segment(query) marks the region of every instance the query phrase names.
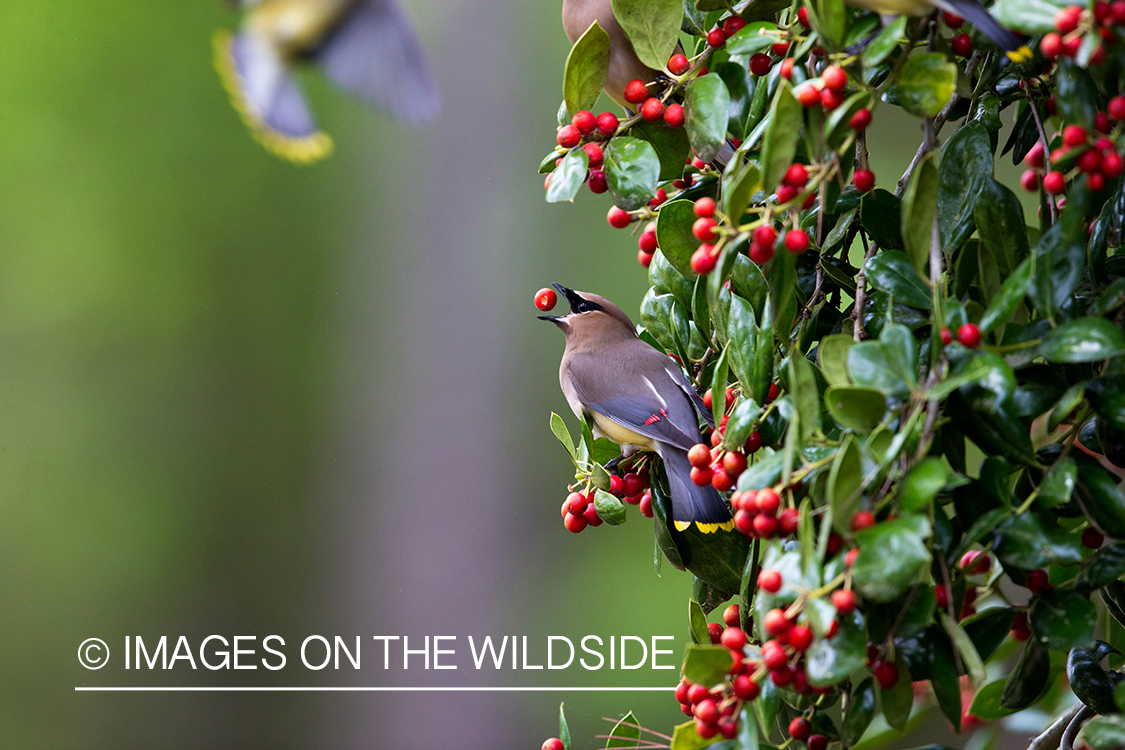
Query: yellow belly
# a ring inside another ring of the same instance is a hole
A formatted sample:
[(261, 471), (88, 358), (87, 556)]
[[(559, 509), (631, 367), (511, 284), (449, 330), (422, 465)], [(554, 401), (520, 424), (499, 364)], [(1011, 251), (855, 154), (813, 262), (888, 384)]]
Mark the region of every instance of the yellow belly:
[(315, 48), (349, 8), (355, 0), (266, 0), (251, 11), (247, 19), (247, 26), (271, 41), (286, 54), (295, 54)]
[(600, 414), (595, 412), (593, 416), (594, 429), (595, 435), (599, 434), (623, 446), (636, 446), (641, 449), (651, 451), (655, 449), (655, 444), (653, 440), (637, 433)]

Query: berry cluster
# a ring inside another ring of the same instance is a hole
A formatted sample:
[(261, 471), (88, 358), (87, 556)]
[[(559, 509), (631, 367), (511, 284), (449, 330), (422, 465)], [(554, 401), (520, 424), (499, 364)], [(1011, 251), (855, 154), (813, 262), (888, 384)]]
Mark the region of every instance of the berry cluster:
[(1079, 5), (1070, 5), (1060, 10), (1055, 17), (1055, 31), (1045, 34), (1040, 41), (1040, 50), (1046, 58), (1053, 60), (1063, 57), (1073, 58), (1077, 57), (1087, 37), (1094, 36), (1099, 46), (1091, 53), (1089, 60), (1092, 65), (1099, 65), (1106, 57), (1106, 46), (1117, 42), (1113, 27), (1125, 26), (1125, 0), (1116, 0), (1112, 3), (1099, 0), (1092, 9)]
[[(1058, 138), (1060, 145), (1051, 151), (1049, 168), (1047, 163), (1045, 150), (1041, 141), (1034, 144), (1025, 157), (1024, 162), (1028, 167), (1020, 179), (1021, 186), (1028, 191), (1036, 191), (1040, 186), (1049, 195), (1058, 196), (1066, 192), (1067, 182), (1082, 174), (1086, 175), (1087, 186), (1094, 192), (1100, 192), (1125, 171), (1125, 162), (1112, 139), (1103, 135), (1093, 139), (1085, 127), (1075, 124), (1064, 126)], [(1106, 120), (1094, 128), (1099, 132), (1106, 133), (1111, 131), (1110, 121), (1125, 122), (1125, 95), (1120, 95), (1110, 100), (1106, 113), (1099, 113)]]
[[(646, 466), (640, 473), (630, 472), (623, 475), (615, 474), (610, 476), (609, 493), (626, 503), (638, 506), (643, 516), (651, 518), (653, 514), (651, 493), (648, 489), (649, 481)], [(595, 503), (595, 491), (590, 488), (583, 491), (572, 491), (562, 503), (561, 513), (566, 529), (576, 534), (582, 531), (588, 526), (595, 527), (602, 525), (603, 521), (599, 515)]]

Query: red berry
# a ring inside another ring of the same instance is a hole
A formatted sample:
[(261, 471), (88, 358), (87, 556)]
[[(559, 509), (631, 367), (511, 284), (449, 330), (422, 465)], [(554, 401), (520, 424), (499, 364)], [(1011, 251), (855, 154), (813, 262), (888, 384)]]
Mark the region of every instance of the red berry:
[[(787, 41), (781, 41), (783, 42), (778, 42), (771, 45), (770, 49), (773, 54), (779, 57), (783, 57), (788, 53), (790, 45)], [(789, 70), (791, 75), (792, 66), (790, 65)], [(788, 80), (790, 76), (786, 76)]]
[(863, 131), (869, 126), (872, 120), (872, 116), (870, 110), (866, 108), (862, 108), (853, 115), (849, 121), (850, 127), (857, 131)]
[(1067, 125), (1062, 132), (1062, 142), (1064, 146), (1073, 147), (1083, 145), (1087, 142), (1088, 134), (1085, 128), (1080, 125)]
[(810, 83), (803, 83), (797, 87), (794, 93), (803, 107), (810, 108), (820, 104), (821, 100), (820, 93), (814, 85)]
[(592, 193), (599, 194), (605, 193), (608, 189), (607, 179), (604, 171), (600, 169), (595, 169), (590, 172), (588, 183), (589, 188)]
[(710, 449), (704, 443), (700, 443), (693, 446), (688, 452), (688, 459), (693, 467), (704, 467), (709, 466), (711, 459)]
[(767, 488), (759, 491), (756, 496), (756, 506), (761, 513), (771, 516), (775, 515), (780, 505), (780, 498), (776, 491), (771, 488)]
[(756, 53), (750, 57), (749, 66), (750, 73), (755, 76), (763, 76), (768, 75), (772, 67), (772, 61), (769, 55), (762, 53)]
[(776, 191), (777, 204), (782, 205), (787, 204), (794, 200), (800, 193), (799, 189), (791, 185), (783, 183), (784, 184), (779, 185)]
[(769, 262), (773, 258), (774, 252), (772, 246), (762, 246), (755, 243), (751, 247), (749, 253), (750, 260), (756, 264), (761, 266)]
[(1079, 22), (1082, 10), (1082, 6), (1072, 5), (1064, 8), (1058, 11), (1055, 17), (1055, 28), (1061, 34), (1065, 35), (1076, 30)]
[(577, 515), (568, 512), (568, 513), (564, 520), (564, 524), (568, 531), (575, 533), (579, 533), (586, 527), (588, 523), (585, 515)]
[(597, 513), (597, 508), (592, 501), (587, 507), (583, 515), (589, 526), (596, 527), (602, 525), (603, 521)]
[(799, 516), (799, 511), (794, 508), (786, 508), (781, 511), (780, 518), (780, 527), (782, 535), (790, 535), (796, 532), (798, 526)]
[(741, 674), (734, 679), (733, 686), (733, 691), (736, 697), (744, 701), (754, 700), (760, 694), (760, 687), (746, 674)]
[(589, 168), (595, 168), (601, 165), (604, 160), (604, 155), (601, 146), (595, 143), (588, 143), (583, 147), (588, 159)]
[(1044, 35), (1040, 42), (1040, 48), (1043, 56), (1049, 60), (1054, 60), (1061, 56), (1063, 49), (1063, 42), (1061, 36), (1057, 33), (1051, 32)]
[(793, 229), (788, 232), (785, 237), (785, 244), (787, 249), (794, 254), (803, 254), (809, 248), (809, 240), (808, 235), (803, 229)]
[(940, 328), (940, 337), (943, 345), (948, 346), (954, 340), (954, 336), (951, 330), (946, 327)]
[(747, 25), (747, 21), (739, 16), (732, 16), (723, 22), (723, 30), (728, 38), (735, 35), (739, 31)]
[(1097, 193), (1105, 189), (1106, 185), (1104, 176), (1100, 173), (1096, 173), (1087, 175), (1087, 185), (1091, 192)]
[(687, 72), (690, 67), (690, 63), (687, 57), (681, 53), (677, 53), (670, 58), (667, 65), (668, 69), (673, 75), (680, 76)]
[(1047, 589), (1049, 585), (1047, 573), (1040, 569), (1028, 571), (1025, 577), (1025, 587), (1034, 594), (1038, 594)]
[(822, 72), (822, 80), (826, 88), (838, 92), (843, 90), (847, 83), (848, 77), (843, 68), (838, 65), (831, 65)]
[(824, 735), (815, 734), (809, 737), (806, 743), (808, 750), (826, 750), (828, 745), (828, 738)]
[(638, 240), (638, 248), (643, 252), (649, 254), (654, 253), (658, 246), (655, 231), (645, 231), (640, 236)]
[(788, 168), (783, 180), (787, 184), (797, 188), (802, 188), (807, 184), (808, 178), (807, 168), (803, 164), (795, 163)]
[(722, 633), (724, 629), (723, 626), (717, 623), (709, 623), (708, 626), (709, 637), (713, 645), (720, 645)]
[(1125, 0), (1113, 0), (1115, 1), (1110, 3), (1110, 11), (1112, 20), (1115, 25), (1125, 25)]
[(744, 446), (744, 450), (747, 455), (751, 455), (757, 452), (762, 447), (763, 439), (759, 432), (755, 431), (750, 434)]
[(610, 486), (609, 493), (620, 497), (624, 488), (624, 481), (622, 477), (618, 475), (610, 475)]
[(734, 485), (735, 480), (725, 468), (720, 467), (713, 469), (711, 485), (719, 492), (725, 492), (731, 489)]
[(675, 690), (674, 694), (677, 700), (682, 704), (689, 704), (688, 693), (689, 690), (692, 685), (684, 677), (678, 684)]
[(650, 97), (642, 104), (640, 112), (643, 118), (648, 122), (657, 122), (663, 119), (665, 110), (665, 105), (658, 97)]
[(835, 556), (843, 546), (844, 541), (841, 535), (835, 532), (832, 532), (829, 537), (826, 551), (829, 558)]
[(781, 588), (783, 581), (781, 574), (777, 570), (767, 569), (761, 571), (758, 578), (758, 587), (769, 593), (777, 593)]
[(811, 645), (814, 637), (811, 629), (806, 626), (800, 625), (796, 625), (791, 628), (788, 634), (790, 646), (799, 652), (805, 652)]
[(1081, 36), (1076, 36), (1069, 38), (1064, 38), (1063, 43), (1063, 54), (1067, 57), (1074, 58), (1077, 54), (1081, 46), (1083, 39)]
[(575, 114), (572, 118), (572, 123), (582, 135), (590, 135), (597, 127), (597, 120), (591, 112), (583, 110)]
[(1020, 178), (1020, 184), (1023, 189), (1028, 192), (1036, 192), (1039, 187), (1039, 174), (1033, 169), (1028, 169), (1023, 172)]
[(1097, 529), (1092, 526), (1088, 526), (1081, 534), (1081, 541), (1083, 545), (1090, 549), (1098, 549), (1104, 542), (1104, 535)]
[(851, 521), (851, 530), (857, 532), (875, 525), (876, 519), (872, 512), (868, 510), (861, 510), (853, 515)]
[(770, 538), (776, 533), (778, 526), (778, 521), (776, 517), (763, 514), (757, 514), (753, 520), (753, 525), (755, 534), (761, 538)]
[(857, 169), (853, 176), (853, 183), (859, 192), (868, 192), (874, 189), (875, 183), (875, 176), (872, 171), (863, 169)]
[(757, 227), (753, 233), (753, 243), (765, 247), (773, 247), (776, 242), (777, 234), (773, 227), (767, 224), (764, 224)]
[(610, 225), (616, 228), (625, 228), (631, 223), (632, 219), (629, 213), (616, 206), (612, 206), (607, 213), (607, 220)]
[(664, 111), (663, 117), (665, 124), (672, 128), (680, 128), (684, 123), (684, 110), (682, 105), (678, 104), (670, 104)]
[(542, 288), (536, 294), (534, 300), (535, 306), (542, 311), (549, 311), (554, 308), (557, 303), (557, 294), (552, 288)]
[(874, 675), (876, 680), (882, 689), (887, 690), (891, 689), (897, 684), (899, 677), (898, 667), (894, 662), (876, 661), (874, 667)]
[(965, 33), (961, 33), (954, 36), (951, 41), (951, 48), (954, 54), (961, 57), (968, 57), (972, 52), (972, 41), (969, 35)]
[(832, 593), (831, 598), (831, 603), (840, 614), (848, 614), (855, 610), (856, 604), (856, 597), (853, 591), (849, 589), (841, 589)]
[(706, 466), (704, 467), (693, 467), (690, 473), (691, 479), (696, 485), (701, 487), (710, 485), (713, 472), (710, 467)]
[(569, 512), (575, 515), (580, 515), (584, 513), (591, 500), (590, 496), (582, 493), (574, 492), (568, 495), (566, 506)]
[(831, 111), (839, 107), (845, 100), (844, 94), (838, 91), (829, 88), (823, 88), (820, 92), (819, 98), (822, 105), (826, 110)]
[(780, 636), (788, 631), (793, 625), (783, 610), (778, 607), (767, 612), (763, 622), (763, 626), (767, 634), (774, 636)]
[(638, 79), (635, 79), (626, 84), (623, 93), (623, 97), (628, 103), (635, 104), (639, 104), (649, 98), (648, 90), (644, 82)]
[(1119, 121), (1125, 120), (1125, 95), (1119, 95), (1112, 98), (1109, 102), (1107, 108), (1108, 115), (1113, 119)]
[(690, 259), (690, 265), (694, 273), (698, 275), (706, 275), (714, 269), (717, 263), (717, 258), (711, 251), (713, 246), (706, 244), (699, 247), (692, 255)]
[(1055, 195), (1059, 195), (1065, 191), (1065, 179), (1062, 173), (1055, 171), (1051, 171), (1043, 177), (1043, 185), (1044, 189), (1048, 194)]
[(732, 451), (726, 453), (723, 459), (723, 467), (726, 472), (733, 477), (740, 475), (747, 468), (747, 459), (743, 454)]
[(791, 721), (788, 728), (789, 735), (794, 739), (799, 741), (806, 740), (811, 734), (812, 727), (809, 721), (802, 716), (798, 716)]
[(958, 341), (964, 346), (968, 348), (976, 348), (981, 343), (981, 333), (979, 328), (976, 324), (970, 323), (966, 323), (959, 327), (957, 334)]
[(802, 26), (806, 29), (811, 28), (808, 16), (808, 12), (806, 7), (802, 5), (802, 6), (798, 11), (798, 20)]
[(1115, 179), (1123, 173), (1125, 165), (1122, 156), (1112, 151), (1105, 154), (1102, 160), (1102, 172), (1108, 179)]
[(725, 44), (727, 37), (724, 31), (720, 28), (716, 27), (707, 34), (707, 43), (712, 47), (717, 48), (722, 46)]
[(795, 677), (794, 672), (789, 666), (786, 665), (770, 672), (771, 681), (776, 685), (780, 687), (791, 685)]
[(602, 112), (597, 117), (597, 129), (604, 136), (609, 137), (615, 134), (619, 125), (619, 121), (616, 115), (610, 112)]
[(700, 218), (708, 218), (713, 217), (716, 207), (715, 201), (709, 197), (702, 197), (696, 201), (693, 207), (693, 211), (696, 216)]
[(580, 143), (582, 135), (575, 125), (568, 125), (559, 129), (557, 136), (557, 141), (559, 145), (565, 148), (572, 148), (576, 146)]
[[(974, 550), (970, 550), (963, 555), (960, 561), (960, 567), (970, 575), (982, 574), (988, 571), (991, 565), (991, 560), (988, 555), (980, 551)], [(975, 597), (975, 587), (973, 590)]]
[(720, 735), (725, 739), (733, 739), (737, 736), (739, 729), (737, 721), (730, 718), (724, 718), (719, 721), (717, 725)]
[(658, 188), (656, 195), (647, 203), (650, 207), (654, 208), (664, 203), (667, 199), (667, 194), (664, 188)]
[(644, 517), (651, 518), (653, 517), (652, 499), (651, 493), (646, 491), (642, 496), (638, 507), (641, 513)]
[(771, 383), (766, 399), (766, 403), (772, 403), (780, 395), (780, 391), (777, 383)]
[(723, 631), (721, 638), (721, 644), (727, 648), (733, 650), (741, 650), (746, 644), (747, 640), (746, 635), (740, 628), (732, 626)]
[(722, 617), (723, 621), (728, 627), (733, 628), (738, 626), (740, 621), (740, 612), (738, 604), (730, 604), (724, 611)]
[(943, 584), (936, 584), (933, 589), (934, 593), (936, 606), (940, 609), (944, 609), (948, 607), (949, 603), (949, 590), (947, 586)]
[(964, 22), (963, 18), (953, 13), (947, 12), (943, 12), (943, 19), (947, 27), (951, 29), (956, 29), (961, 27)]
[(711, 724), (716, 723), (720, 716), (718, 707), (713, 698), (707, 698), (695, 706), (694, 713), (698, 720)]
[(743, 509), (738, 509), (734, 515), (734, 523), (737, 530), (746, 536), (752, 536), (754, 533), (754, 520), (755, 516)]
[(858, 557), (860, 553), (860, 549), (851, 549), (846, 553), (845, 558), (845, 566), (849, 568), (853, 567), (855, 562)]
[(1105, 134), (1111, 132), (1112, 126), (1107, 112), (1095, 112), (1095, 129), (1097, 132)]
[(693, 236), (700, 242), (705, 243), (709, 243), (715, 240), (717, 235), (715, 231), (717, 224), (714, 218), (708, 217), (703, 217), (696, 220), (692, 227)]
[(563, 742), (557, 738), (550, 738), (541, 745), (541, 750), (564, 750), (565, 747)]
[(710, 697), (710, 692), (705, 686), (696, 684), (691, 684), (687, 692), (688, 701), (693, 705), (698, 704)]
[(1045, 165), (1045, 158), (1044, 148), (1042, 142), (1037, 141), (1029, 150), (1023, 161), (1029, 166), (1036, 169), (1042, 169)]
[(792, 80), (792, 73), (794, 65), (794, 58), (788, 57), (783, 59), (780, 65), (779, 71), (779, 75), (787, 80)]

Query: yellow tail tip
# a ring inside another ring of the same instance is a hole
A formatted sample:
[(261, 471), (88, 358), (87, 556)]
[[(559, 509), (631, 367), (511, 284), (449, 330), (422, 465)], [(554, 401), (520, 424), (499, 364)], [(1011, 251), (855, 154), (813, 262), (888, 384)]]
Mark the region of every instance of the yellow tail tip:
[(271, 128), (243, 95), (244, 83), (236, 67), (231, 49), (234, 37), (227, 29), (219, 29), (213, 37), (214, 55), (214, 64), (232, 105), (255, 139), (271, 153), (296, 164), (313, 164), (326, 158), (333, 152), (334, 144), (330, 136), (320, 131), (304, 137), (296, 138), (282, 134)]
[(702, 533), (707, 534), (715, 533), (720, 530), (727, 531), (732, 531), (735, 527), (733, 519), (720, 523), (706, 523), (686, 521), (675, 521), (674, 524), (677, 530), (683, 531), (690, 527), (693, 523)]
[(1006, 53), (1010, 60), (1016, 63), (1023, 63), (1032, 59), (1033, 53), (1031, 49), (1026, 46), (1021, 46), (1020, 48)]

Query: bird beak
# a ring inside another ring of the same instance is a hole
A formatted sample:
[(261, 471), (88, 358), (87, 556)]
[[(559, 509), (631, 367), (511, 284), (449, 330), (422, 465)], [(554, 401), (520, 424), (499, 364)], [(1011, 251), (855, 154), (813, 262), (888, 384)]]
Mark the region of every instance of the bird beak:
[(572, 313), (576, 312), (576, 308), (581, 302), (585, 301), (578, 293), (557, 283), (553, 283), (552, 285), (567, 301), (570, 305)]

